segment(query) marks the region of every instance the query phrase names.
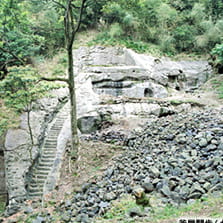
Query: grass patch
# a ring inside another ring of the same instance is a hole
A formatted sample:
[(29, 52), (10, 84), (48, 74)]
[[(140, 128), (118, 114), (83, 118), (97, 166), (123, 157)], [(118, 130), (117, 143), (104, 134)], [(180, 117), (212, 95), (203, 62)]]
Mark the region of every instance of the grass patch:
[(0, 200), (0, 216), (4, 213), (5, 207), (5, 202), (4, 202)]
[(136, 219), (128, 217), (128, 213), (131, 208), (137, 207), (134, 199), (130, 194), (124, 197), (117, 201), (113, 202), (112, 206), (108, 212), (104, 214), (104, 216), (96, 219), (94, 223), (108, 223), (106, 222), (113, 223), (128, 223), (132, 222), (143, 223), (164, 223), (162, 222), (168, 223), (177, 222), (177, 219), (184, 217), (197, 218), (195, 217), (216, 218), (223, 218), (223, 193), (218, 192), (217, 196), (211, 195), (205, 197), (190, 204), (185, 204), (180, 206), (176, 206), (170, 205), (162, 206), (159, 199), (154, 194), (151, 198), (151, 203), (153, 207), (155, 213), (149, 213), (149, 215), (145, 217), (141, 217)]
[(104, 32), (100, 32), (94, 39), (88, 42), (88, 46), (93, 46), (98, 44), (106, 46), (120, 46), (128, 48), (133, 50), (139, 53), (146, 53), (151, 54), (155, 56), (159, 56), (163, 55), (158, 46), (153, 44), (142, 42), (144, 41), (136, 41), (130, 38), (120, 37), (113, 37), (108, 34), (110, 33)]
[(218, 96), (219, 99), (223, 99), (223, 75), (220, 75), (216, 77), (211, 81), (213, 89), (217, 92)]
[(126, 219), (128, 212), (131, 208), (137, 207), (136, 203), (130, 195), (126, 195), (121, 199), (113, 202), (111, 209), (109, 211), (105, 213), (103, 217), (99, 217), (95, 222), (95, 223), (112, 222), (133, 222), (132, 219)]

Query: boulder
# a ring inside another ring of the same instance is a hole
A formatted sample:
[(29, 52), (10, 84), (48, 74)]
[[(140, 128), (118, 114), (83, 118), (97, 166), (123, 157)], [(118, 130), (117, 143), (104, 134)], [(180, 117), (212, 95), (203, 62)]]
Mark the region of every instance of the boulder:
[(96, 131), (100, 129), (101, 125), (101, 117), (97, 114), (95, 114), (91, 113), (91, 114), (80, 117), (77, 121), (77, 125), (82, 134), (88, 134)]

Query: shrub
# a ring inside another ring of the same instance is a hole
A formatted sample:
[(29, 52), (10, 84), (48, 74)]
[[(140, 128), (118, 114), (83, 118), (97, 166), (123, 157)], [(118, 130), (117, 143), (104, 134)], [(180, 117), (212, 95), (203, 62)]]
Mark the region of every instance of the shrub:
[(216, 69), (218, 73), (223, 73), (223, 43), (221, 44), (217, 44), (213, 49), (211, 52), (212, 58), (212, 63), (213, 65)]
[(195, 31), (193, 27), (188, 25), (181, 25), (183, 26), (179, 26), (174, 30), (173, 34), (175, 41), (175, 45), (176, 49), (180, 52), (189, 50), (193, 48), (194, 47), (195, 35)]
[(112, 38), (117, 37), (121, 37), (123, 34), (124, 33), (122, 28), (119, 23), (115, 23), (110, 26), (109, 34)]

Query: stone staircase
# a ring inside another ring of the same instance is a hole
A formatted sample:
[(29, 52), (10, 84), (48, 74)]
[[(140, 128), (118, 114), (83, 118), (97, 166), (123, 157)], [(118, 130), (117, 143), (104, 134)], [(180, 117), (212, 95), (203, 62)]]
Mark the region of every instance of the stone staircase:
[(28, 196), (30, 199), (38, 197), (42, 197), (44, 195), (45, 187), (46, 184), (48, 180), (49, 175), (52, 170), (57, 157), (57, 152), (58, 141), (58, 137), (61, 131), (65, 121), (69, 116), (69, 103), (66, 103), (54, 119), (54, 120), (49, 127), (48, 131), (48, 135), (46, 137), (43, 143), (40, 156), (36, 164), (33, 168), (31, 178), (29, 182), (27, 192), (28, 190)]

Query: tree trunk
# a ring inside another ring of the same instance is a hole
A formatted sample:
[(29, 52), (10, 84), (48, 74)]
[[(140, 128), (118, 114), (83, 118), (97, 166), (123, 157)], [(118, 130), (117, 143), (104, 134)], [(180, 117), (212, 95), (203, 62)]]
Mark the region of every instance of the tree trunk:
[(30, 119), (30, 114), (31, 110), (29, 108), (27, 111), (27, 122), (30, 136), (32, 146), (33, 144), (34, 146), (34, 140), (31, 126)]
[(30, 137), (31, 141), (31, 145), (27, 145), (29, 146), (28, 149), (30, 155), (30, 159), (32, 162), (33, 159), (32, 154), (32, 150), (34, 143), (33, 133), (32, 130), (31, 126), (30, 117), (31, 110), (28, 108), (27, 111), (27, 121)]
[(71, 132), (72, 136), (71, 138), (72, 152), (72, 156), (73, 156), (77, 157), (78, 153), (78, 146), (79, 144), (77, 126), (77, 120), (76, 103), (75, 84), (74, 73), (73, 64), (73, 60), (72, 47), (67, 49), (68, 55), (68, 81), (70, 98), (71, 110), (70, 109), (71, 119)]

